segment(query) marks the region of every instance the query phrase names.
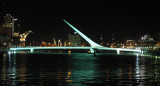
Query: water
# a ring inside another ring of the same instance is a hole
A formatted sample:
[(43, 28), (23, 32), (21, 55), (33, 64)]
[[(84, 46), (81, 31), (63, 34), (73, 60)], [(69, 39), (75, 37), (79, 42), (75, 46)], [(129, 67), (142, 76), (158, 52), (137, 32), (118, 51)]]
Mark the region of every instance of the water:
[(128, 54), (124, 55), (110, 54), (98, 54), (95, 56), (91, 54), (83, 53), (70, 53), (72, 54), (64, 53), (27, 53), (9, 54), (1, 53), (0, 56), (0, 85), (3, 86), (107, 86), (124, 85), (131, 86), (135, 85), (139, 85), (144, 86), (142, 85), (155, 86), (160, 85), (160, 60), (159, 56), (148, 56), (135, 54), (133, 55)]

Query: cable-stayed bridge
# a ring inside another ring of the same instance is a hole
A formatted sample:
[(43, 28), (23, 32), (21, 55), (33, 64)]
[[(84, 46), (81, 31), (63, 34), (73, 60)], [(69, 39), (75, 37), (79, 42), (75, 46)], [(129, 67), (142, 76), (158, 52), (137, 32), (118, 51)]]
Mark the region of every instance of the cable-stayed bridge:
[(68, 22), (66, 20), (62, 20), (74, 30), (91, 45), (90, 47), (20, 47), (10, 48), (10, 51), (14, 51), (27, 50), (31, 50), (29, 51), (34, 52), (34, 50), (38, 50), (51, 49), (59, 49), (63, 50), (68, 49), (89, 49), (91, 53), (95, 53), (96, 50), (113, 50), (117, 51), (117, 54), (120, 54), (120, 51), (124, 51), (137, 52), (141, 53), (141, 50), (139, 49), (132, 49), (118, 48), (110, 48), (102, 46), (96, 43), (84, 34), (81, 32), (76, 28)]

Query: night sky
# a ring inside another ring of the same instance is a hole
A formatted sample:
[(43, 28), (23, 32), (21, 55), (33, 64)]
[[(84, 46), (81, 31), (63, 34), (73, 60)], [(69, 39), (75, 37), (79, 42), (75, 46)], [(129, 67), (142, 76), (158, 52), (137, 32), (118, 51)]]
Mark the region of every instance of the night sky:
[(157, 32), (159, 32), (160, 24), (160, 20), (159, 5), (160, 3), (154, 2), (144, 2), (137, 0), (139, 1), (133, 0), (135, 1), (127, 1), (117, 0), (119, 1), (111, 0), (83, 0), (85, 1), (79, 0), (26, 0), (4, 0), (6, 3), (6, 13), (11, 13), (14, 17), (18, 19), (17, 23), (20, 23), (21, 27), (20, 31), (21, 33), (26, 31), (30, 29), (35, 33), (28, 35), (28, 39), (37, 41), (37, 40), (41, 41), (42, 40), (50, 42), (54, 41), (53, 40), (53, 38), (59, 39), (59, 37), (63, 41), (67, 38), (67, 34), (71, 34), (74, 32), (68, 25), (63, 22), (63, 19), (67, 20), (70, 23), (88, 36), (93, 40), (98, 42), (101, 34), (102, 34), (103, 40), (107, 41), (111, 41), (112, 34), (115, 34), (115, 39), (118, 41), (124, 41), (128, 39), (138, 39), (143, 35), (149, 33), (149, 34), (153, 34)]

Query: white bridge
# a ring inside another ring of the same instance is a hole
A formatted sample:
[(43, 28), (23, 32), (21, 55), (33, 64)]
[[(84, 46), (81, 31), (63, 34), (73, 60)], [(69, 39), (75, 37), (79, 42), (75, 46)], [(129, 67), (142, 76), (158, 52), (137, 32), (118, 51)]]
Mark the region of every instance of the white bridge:
[(18, 47), (16, 48), (10, 48), (10, 51), (15, 51), (30, 50), (32, 52), (34, 52), (34, 50), (52, 50), (50, 49), (57, 50), (72, 50), (76, 49), (83, 50), (89, 50), (92, 52), (90, 53), (95, 53), (95, 51), (100, 50), (104, 50), (117, 51), (117, 54), (120, 54), (120, 51), (128, 51), (141, 53), (141, 50), (137, 49), (130, 49), (116, 48), (106, 48), (108, 47), (99, 48), (85, 47)]
[(67, 24), (81, 36), (92, 46), (90, 47), (22, 47), (10, 48), (10, 51), (14, 51), (27, 50), (31, 50), (29, 51), (34, 52), (34, 50), (38, 50), (49, 49), (88, 49), (92, 52), (90, 53), (95, 53), (96, 50), (113, 50), (117, 51), (117, 54), (120, 54), (120, 51), (124, 51), (137, 52), (141, 53), (141, 50), (139, 49), (132, 49), (118, 48), (110, 48), (102, 46), (96, 43), (89, 38), (85, 35), (72, 25), (68, 22), (65, 20), (63, 21)]

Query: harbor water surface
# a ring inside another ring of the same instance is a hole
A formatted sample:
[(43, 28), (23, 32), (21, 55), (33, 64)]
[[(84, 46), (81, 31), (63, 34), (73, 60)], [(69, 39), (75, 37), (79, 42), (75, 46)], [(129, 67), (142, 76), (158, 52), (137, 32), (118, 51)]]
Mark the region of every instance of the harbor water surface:
[(147, 55), (133, 54), (103, 54), (103, 53), (95, 55), (91, 54), (83, 53), (17, 53), (11, 54), (5, 53), (1, 53), (0, 56), (0, 85), (3, 86), (106, 86), (125, 85), (129, 86), (138, 85), (142, 85), (155, 86), (160, 85), (160, 57), (158, 56)]

